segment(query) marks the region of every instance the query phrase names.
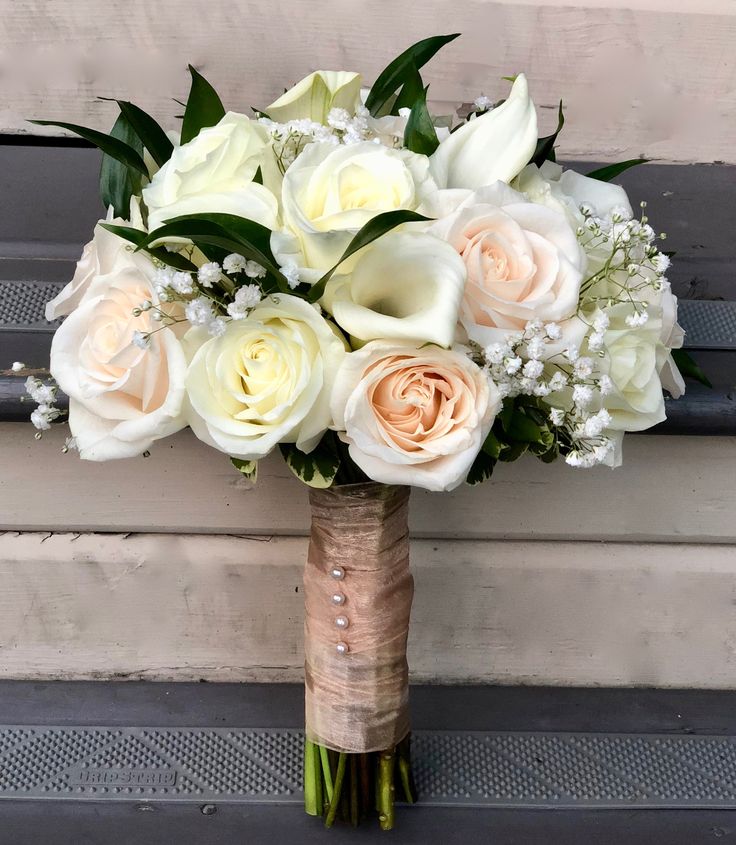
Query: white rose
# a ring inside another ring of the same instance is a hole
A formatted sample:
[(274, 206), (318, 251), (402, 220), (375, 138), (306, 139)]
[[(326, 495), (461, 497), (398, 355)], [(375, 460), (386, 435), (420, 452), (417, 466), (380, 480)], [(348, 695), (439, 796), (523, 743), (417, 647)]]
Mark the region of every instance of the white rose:
[(467, 269), (467, 281), (459, 320), (470, 338), (483, 346), (503, 340), (509, 331), (523, 330), (528, 321), (537, 319), (547, 322), (563, 322), (573, 318), (577, 310), (586, 259), (573, 230), (563, 215), (548, 208), (527, 202), (523, 195), (498, 182), (480, 189), (462, 203), (454, 213), (430, 226), (428, 232), (447, 241), (461, 257)]
[(356, 73), (343, 71), (316, 71), (303, 79), (283, 94), (264, 110), (273, 121), (284, 123), (292, 120), (305, 119), (324, 124), (330, 111), (334, 108), (343, 108), (353, 115), (360, 101), (361, 75)]
[(560, 165), (547, 160), (540, 168), (533, 164), (528, 164), (513, 182), (512, 187), (525, 194), (530, 201), (541, 204), (567, 214), (572, 225), (576, 228), (584, 222), (584, 218), (580, 211), (580, 206), (584, 204), (589, 205), (595, 215), (603, 219), (608, 218), (614, 209), (622, 210), (629, 219), (633, 213), (627, 194), (621, 186), (582, 175), (573, 170), (564, 170)]
[(331, 403), (335, 426), (348, 444), (351, 458), (372, 480), (384, 483), (412, 485), (434, 491), (452, 490), (462, 483), (483, 444), (502, 402), (497, 388), (465, 354), (429, 345), (421, 349), (411, 343), (374, 341), (347, 356), (338, 372)]
[[(77, 263), (73, 279), (60, 291), (58, 295), (47, 303), (45, 311), (46, 320), (52, 321), (71, 313), (79, 304), (95, 278), (108, 272), (117, 266), (122, 251), (127, 254), (131, 251), (129, 242), (108, 231), (98, 223), (95, 227), (92, 240), (84, 246), (82, 255)], [(144, 230), (137, 197), (131, 200), (131, 220), (127, 221), (113, 217), (111, 208), (105, 221), (99, 221), (118, 225), (125, 225)]]
[(465, 283), (466, 271), (462, 260), (450, 245), (435, 237), (423, 233), (394, 231), (383, 236), (361, 252), (351, 274), (334, 277), (327, 286), (323, 303), (343, 330), (361, 341), (397, 338), (436, 343), (446, 347), (452, 344)]
[(661, 381), (659, 375), (667, 353), (661, 343), (662, 319), (658, 316), (651, 316), (643, 326), (629, 327), (624, 320), (633, 312), (629, 304), (621, 304), (605, 310), (611, 322), (604, 336), (604, 356), (601, 360), (601, 370), (609, 376), (613, 384), (613, 391), (602, 399), (602, 405), (612, 416), (610, 428), (615, 431), (642, 431), (664, 420), (666, 415)]
[[(310, 144), (288, 169), (283, 179), (282, 204), (285, 232), (273, 232), (271, 243), (274, 253), (282, 265), (292, 263), (300, 267), (300, 278), (313, 284), (325, 272), (335, 265), (357, 231), (377, 214), (398, 209), (419, 210), (423, 203), (431, 204), (438, 191), (429, 173), (428, 158), (405, 150), (395, 150), (367, 141), (351, 145)], [(353, 263), (349, 260), (341, 268), (342, 272), (349, 271)]]
[[(51, 351), (50, 372), (70, 399), (69, 424), (82, 458), (97, 461), (138, 456), (150, 448), (154, 441), (178, 431), (186, 425), (181, 411), (185, 392), (186, 358), (175, 330), (152, 320), (153, 309), (133, 317), (133, 310), (147, 300), (157, 303), (152, 279), (156, 269), (144, 254), (119, 251), (103, 274), (94, 277), (82, 300), (54, 334)], [(150, 337), (147, 348), (141, 348), (133, 343), (134, 331)]]
[(367, 116), (367, 125), (370, 137), (378, 139), (381, 144), (390, 147), (399, 147), (403, 146), (403, 141), (410, 112), (409, 108), (401, 108), (399, 115), (386, 115), (379, 117)]
[(442, 142), (430, 158), (432, 172), (438, 185), (442, 188), (464, 188), (475, 189), (497, 181), (510, 182), (530, 160), (536, 148), (537, 140), (537, 121), (535, 107), (529, 96), (527, 81), (523, 73), (515, 80), (508, 98), (503, 104), (480, 116), (472, 119), (453, 132)]
[(684, 395), (686, 389), (684, 380), (671, 354), (671, 350), (683, 348), (685, 333), (677, 321), (678, 301), (667, 283), (662, 291), (660, 303), (662, 328), (660, 335), (660, 342), (664, 349), (660, 354), (661, 365), (660, 376), (663, 388), (667, 390), (673, 398), (678, 398)]
[(157, 229), (167, 220), (182, 215), (209, 213), (228, 213), (253, 220), (271, 229), (276, 227), (278, 216), (278, 202), (269, 189), (252, 180), (260, 166), (266, 184), (275, 183), (275, 163), (267, 130), (259, 124), (240, 114), (229, 112), (214, 126), (202, 129), (194, 139), (174, 149), (171, 157), (152, 178), (150, 184), (141, 192), (149, 212), (148, 223), (150, 232)]
[(205, 329), (193, 328), (186, 334), (185, 343), (192, 357), (186, 382), (190, 407), (189, 422), (197, 437), (220, 451), (245, 460), (259, 460), (279, 443), (294, 443), (305, 453), (314, 448), (331, 422), (329, 398), (336, 371), (345, 355), (344, 343), (316, 309), (298, 297), (278, 294), (261, 302), (246, 319), (229, 322), (221, 337), (209, 337)]

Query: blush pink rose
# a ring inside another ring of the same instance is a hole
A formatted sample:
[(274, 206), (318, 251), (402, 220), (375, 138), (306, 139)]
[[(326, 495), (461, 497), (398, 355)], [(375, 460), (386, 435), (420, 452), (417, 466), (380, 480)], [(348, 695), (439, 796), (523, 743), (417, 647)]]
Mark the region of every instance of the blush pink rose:
[(335, 425), (348, 445), (351, 458), (372, 479), (381, 483), (412, 485), (432, 491), (454, 490), (464, 480), (490, 429), (501, 404), (501, 397), (495, 385), (465, 354), (431, 345), (420, 348), (410, 342), (373, 341), (357, 351), (347, 355), (338, 372), (332, 395), (332, 412)]
[[(54, 334), (50, 356), (50, 372), (69, 399), (69, 425), (83, 459), (98, 461), (140, 456), (157, 440), (186, 427), (182, 410), (185, 393), (186, 358), (177, 334), (178, 324), (172, 327), (151, 319), (158, 308), (177, 309), (178, 305), (163, 306), (157, 301), (152, 280), (156, 269), (144, 253), (132, 254), (122, 251), (106, 274), (93, 279), (80, 303)], [(133, 314), (145, 300), (153, 301), (154, 309)], [(149, 336), (147, 344), (135, 345), (134, 332)]]
[(439, 220), (428, 229), (430, 233), (449, 242), (461, 256), (467, 268), (467, 281), (459, 319), (469, 338), (484, 346), (502, 340), (508, 332), (522, 330), (528, 321), (563, 322), (575, 316), (586, 263), (585, 255), (569, 222), (561, 212), (524, 200), (525, 196), (498, 182), (473, 193), (451, 214)]

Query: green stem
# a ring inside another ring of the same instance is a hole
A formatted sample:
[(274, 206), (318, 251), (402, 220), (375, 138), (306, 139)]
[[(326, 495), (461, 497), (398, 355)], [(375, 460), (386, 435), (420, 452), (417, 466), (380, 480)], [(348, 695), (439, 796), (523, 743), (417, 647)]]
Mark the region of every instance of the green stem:
[(353, 754), (350, 758), (350, 819), (352, 826), (357, 827), (359, 820), (358, 787), (359, 787), (358, 778), (358, 755)]
[(395, 748), (387, 751), (381, 752), (378, 763), (379, 771), (379, 793), (378, 797), (379, 807), (379, 822), (382, 830), (390, 830), (394, 827), (395, 809), (394, 765), (395, 761)]
[(315, 816), (322, 815), (322, 808), (317, 801), (317, 792), (315, 780), (315, 774), (316, 768), (315, 764), (316, 750), (315, 744), (306, 739), (305, 744), (304, 769), (304, 792), (305, 810), (307, 814)]
[(323, 792), (322, 769), (319, 748), (319, 746), (315, 746), (315, 752), (313, 756), (314, 760), (315, 796), (315, 800), (318, 811), (317, 815), (322, 816), (324, 815), (324, 799)]
[(319, 746), (319, 750), (321, 761), (321, 765), (327, 801), (329, 804), (332, 800), (333, 796), (333, 784), (328, 749), (324, 746)]
[(335, 779), (332, 800), (330, 801), (325, 822), (325, 827), (331, 827), (334, 823), (339, 804), (345, 772), (347, 760), (347, 753), (340, 752), (338, 759), (337, 771)]
[(359, 762), (360, 770), (361, 794), (361, 815), (367, 815), (370, 811), (370, 755), (361, 753)]
[(415, 803), (416, 799), (414, 791), (413, 780), (411, 773), (409, 742), (408, 737), (399, 745), (398, 767), (405, 800), (411, 804)]

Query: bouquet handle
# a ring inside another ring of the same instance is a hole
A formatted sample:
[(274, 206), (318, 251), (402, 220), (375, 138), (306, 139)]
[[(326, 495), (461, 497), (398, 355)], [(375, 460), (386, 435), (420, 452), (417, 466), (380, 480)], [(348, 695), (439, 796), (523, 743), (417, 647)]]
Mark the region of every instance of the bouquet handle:
[(367, 483), (310, 491), (312, 525), (305, 574), (305, 699), (306, 721), (305, 771), (305, 807), (310, 814), (323, 815), (330, 826), (338, 814), (355, 823), (375, 806), (382, 828), (393, 826), (394, 796), (397, 786), (407, 800), (414, 801), (409, 752), (408, 667), (406, 649), (414, 581), (409, 569), (408, 505), (409, 488)]

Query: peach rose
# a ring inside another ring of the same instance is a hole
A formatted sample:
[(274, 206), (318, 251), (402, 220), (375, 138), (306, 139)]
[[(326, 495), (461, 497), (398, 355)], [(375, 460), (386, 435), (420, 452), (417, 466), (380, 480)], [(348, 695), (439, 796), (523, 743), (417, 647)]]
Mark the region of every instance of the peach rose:
[(464, 480), (488, 433), (501, 404), (499, 390), (465, 354), (435, 346), (418, 347), (410, 342), (373, 341), (358, 351), (348, 354), (338, 372), (332, 395), (332, 412), (335, 425), (348, 445), (351, 458), (372, 480), (384, 483), (412, 485), (433, 491), (452, 490)]
[(484, 346), (503, 339), (509, 332), (523, 329), (527, 322), (537, 319), (547, 322), (561, 322), (575, 316), (586, 263), (585, 255), (570, 224), (562, 213), (525, 200), (524, 196), (500, 182), (479, 190), (464, 200), (454, 212), (428, 228), (430, 233), (449, 242), (464, 259), (468, 276), (459, 320), (470, 338)]
[(50, 371), (63, 391), (69, 396), (69, 424), (82, 458), (97, 461), (138, 456), (151, 447), (154, 441), (180, 430), (186, 425), (181, 411), (185, 393), (186, 358), (176, 331), (152, 320), (155, 308), (136, 316), (132, 312), (146, 300), (158, 307), (152, 280), (156, 268), (145, 255), (120, 251), (105, 275), (94, 277), (78, 306), (65, 320), (54, 335), (50, 358)]

